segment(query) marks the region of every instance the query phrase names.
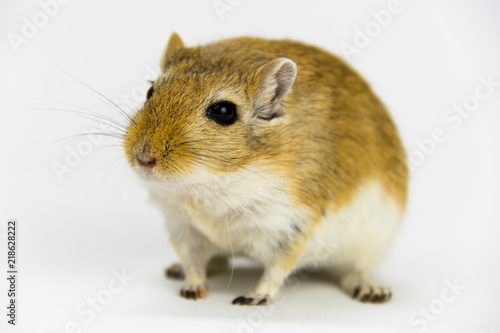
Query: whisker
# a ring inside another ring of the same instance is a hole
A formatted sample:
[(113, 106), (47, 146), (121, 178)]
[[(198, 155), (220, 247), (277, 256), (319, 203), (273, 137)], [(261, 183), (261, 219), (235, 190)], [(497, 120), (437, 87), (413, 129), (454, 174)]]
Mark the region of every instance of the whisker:
[(57, 140), (54, 142), (59, 142), (65, 140), (71, 139), (75, 137), (78, 137), (90, 135), (94, 135), (107, 136), (119, 139), (123, 139), (124, 137), (123, 135), (112, 133), (104, 133), (95, 132), (91, 133), (81, 133), (67, 136), (63, 138)]
[(89, 85), (80, 80), (73, 76), (46, 57), (47, 61), (48, 61), (55, 67), (69, 77), (81, 85), (85, 87), (102, 98), (98, 98), (100, 100), (109, 106), (114, 107), (118, 112), (120, 114), (123, 116), (135, 125), (137, 125), (137, 124), (130, 115), (109, 98)]
[(186, 141), (182, 142), (175, 145), (174, 148), (176, 148), (180, 146), (185, 144), (189, 144), (191, 143), (203, 141), (210, 142), (210, 140), (204, 139), (198, 139), (200, 140), (196, 140)]
[(225, 223), (230, 245), (232, 259), (231, 262), (231, 272), (228, 283), (227, 284), (224, 292), (227, 293), (229, 287), (232, 281), (234, 273), (234, 259), (235, 257), (234, 252), (231, 235), (229, 229), (228, 222), (229, 221), (225, 220)]
[(96, 150), (99, 150), (107, 148), (115, 148), (117, 147), (122, 148), (122, 145), (116, 144), (108, 144), (106, 145), (97, 147)]
[(241, 166), (236, 163), (220, 158), (208, 155), (195, 152), (190, 152), (193, 154), (197, 156), (214, 159), (220, 161), (224, 163), (230, 164), (253, 174), (260, 177), (276, 187), (279, 187), (279, 185), (275, 183), (266, 177), (245, 167)]
[[(54, 110), (58, 111), (79, 112), (87, 112), (93, 115), (116, 125), (119, 126), (124, 129), (127, 129), (128, 125), (129, 124), (124, 124), (114, 119), (101, 114), (89, 109), (78, 106), (63, 102), (51, 101), (52, 103), (56, 103), (70, 107), (78, 110), (67, 109), (57, 108), (39, 108), (37, 109), (44, 110)], [(38, 108), (27, 108), (30, 109), (35, 110)]]
[[(79, 114), (81, 117), (94, 121), (96, 121), (111, 127), (125, 134), (127, 133), (126, 128), (120, 127), (123, 125), (111, 119), (95, 113), (79, 111), (77, 110), (64, 109), (56, 108), (18, 108), (21, 110), (28, 110), (57, 111), (61, 111)], [(107, 123), (103, 121), (109, 122)]]
[(78, 114), (82, 117), (93, 121), (100, 122), (100, 123), (113, 128), (119, 131), (124, 134), (128, 133), (127, 132), (127, 129), (123, 127), (122, 126), (121, 124), (102, 116), (90, 113), (82, 112), (84, 111), (68, 110), (60, 109), (57, 111), (63, 111), (70, 112)]
[[(33, 99), (45, 102), (59, 104), (64, 106), (68, 106), (72, 108), (91, 113), (92, 114), (117, 125), (118, 126), (122, 127), (123, 129), (127, 129), (128, 125), (129, 124), (124, 124), (119, 122), (119, 121), (106, 116), (89, 109), (79, 106), (64, 102), (45, 99), (39, 98), (33, 98)], [(45, 110), (53, 110), (53, 108), (40, 108), (38, 109)], [(55, 109), (61, 111), (66, 111), (66, 109)], [(75, 110), (67, 109), (67, 111), (73, 111), (77, 112)], [(29, 108), (35, 110), (37, 109), (35, 108)]]

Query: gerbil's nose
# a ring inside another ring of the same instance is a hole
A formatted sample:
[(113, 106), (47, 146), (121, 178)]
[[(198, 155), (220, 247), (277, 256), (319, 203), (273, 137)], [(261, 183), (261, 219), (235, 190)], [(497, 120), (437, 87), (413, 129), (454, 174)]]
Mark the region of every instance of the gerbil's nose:
[(138, 162), (141, 166), (146, 167), (152, 168), (156, 165), (157, 161), (155, 156), (151, 155), (141, 155), (137, 154), (136, 157), (136, 158)]

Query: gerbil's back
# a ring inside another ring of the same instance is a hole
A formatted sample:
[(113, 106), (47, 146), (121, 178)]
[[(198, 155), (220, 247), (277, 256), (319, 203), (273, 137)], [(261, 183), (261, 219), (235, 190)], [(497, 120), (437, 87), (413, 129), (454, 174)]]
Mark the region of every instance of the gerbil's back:
[[(281, 138), (286, 144), (281, 145), (282, 149), (275, 161), (287, 166), (293, 175), (293, 187), (301, 203), (320, 211), (327, 207), (336, 210), (353, 199), (358, 186), (371, 180), (378, 180), (404, 209), (407, 198), (407, 179), (408, 174), (405, 153), (394, 124), (383, 105), (362, 77), (336, 56), (318, 48), (300, 43), (286, 40), (264, 40), (253, 38), (243, 37), (219, 41), (199, 48), (201, 59), (208, 59), (214, 63), (205, 65), (229, 71), (237, 71), (239, 76), (244, 76), (271, 60), (281, 57), (289, 58), (297, 64), (297, 76), (290, 91), (284, 100), (286, 130)], [(332, 192), (336, 198), (332, 205)]]

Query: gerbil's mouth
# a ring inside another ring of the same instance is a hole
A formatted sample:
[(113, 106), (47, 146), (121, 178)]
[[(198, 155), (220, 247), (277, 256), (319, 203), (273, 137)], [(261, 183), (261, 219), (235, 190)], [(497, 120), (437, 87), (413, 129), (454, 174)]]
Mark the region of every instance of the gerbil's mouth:
[(156, 163), (153, 163), (152, 161), (144, 163), (137, 161), (133, 168), (136, 173), (144, 180), (149, 183), (152, 183), (156, 185), (160, 185), (166, 188), (178, 188), (183, 187), (181, 183), (173, 178), (174, 177), (169, 177), (158, 172), (157, 169)]
[(174, 193), (188, 193), (197, 188), (201, 187), (206, 188), (214, 186), (214, 184), (218, 184), (218, 180), (213, 175), (209, 175), (203, 168), (197, 168), (187, 173), (177, 174), (166, 173), (161, 169), (161, 165), (158, 164), (154, 166), (141, 164), (136, 160), (132, 168), (139, 176), (143, 180), (156, 188), (162, 188), (170, 191)]
[(137, 163), (134, 167), (133, 169), (142, 177), (143, 177), (148, 180), (156, 180), (159, 178), (157, 173), (154, 170), (155, 167), (147, 166), (146, 167)]

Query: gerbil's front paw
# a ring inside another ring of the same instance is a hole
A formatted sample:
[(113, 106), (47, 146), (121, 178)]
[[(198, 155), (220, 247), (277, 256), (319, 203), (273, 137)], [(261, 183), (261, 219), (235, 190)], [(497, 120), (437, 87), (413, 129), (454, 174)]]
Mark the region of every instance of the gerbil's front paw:
[(178, 263), (175, 263), (165, 270), (165, 274), (168, 278), (175, 279), (184, 279), (185, 276), (184, 273), (182, 265)]
[(266, 305), (272, 302), (272, 298), (268, 295), (259, 294), (255, 293), (251, 293), (244, 296), (240, 296), (236, 298), (232, 301), (232, 304), (247, 305)]
[(389, 301), (392, 297), (392, 292), (390, 288), (377, 286), (373, 286), (369, 284), (361, 284), (354, 289), (352, 294), (353, 298), (358, 300), (362, 302), (381, 303)]
[(198, 284), (186, 284), (181, 288), (180, 293), (181, 296), (187, 299), (191, 299), (196, 300), (202, 298), (200, 299), (205, 299), (208, 292), (209, 292), (209, 288), (207, 284), (206, 283), (202, 285)]

